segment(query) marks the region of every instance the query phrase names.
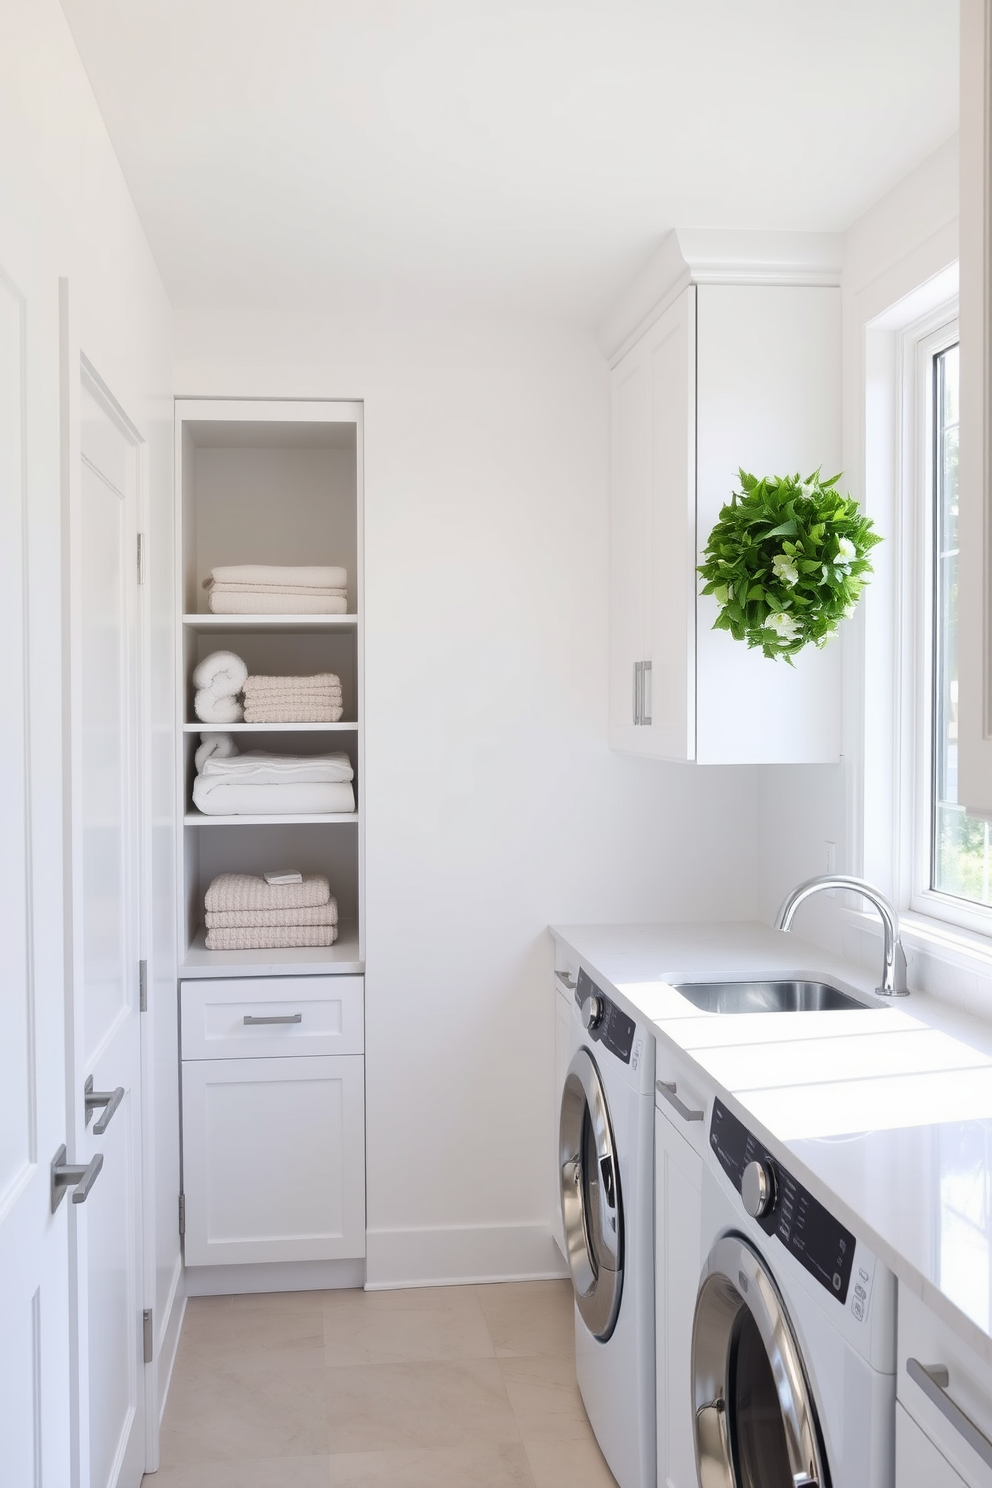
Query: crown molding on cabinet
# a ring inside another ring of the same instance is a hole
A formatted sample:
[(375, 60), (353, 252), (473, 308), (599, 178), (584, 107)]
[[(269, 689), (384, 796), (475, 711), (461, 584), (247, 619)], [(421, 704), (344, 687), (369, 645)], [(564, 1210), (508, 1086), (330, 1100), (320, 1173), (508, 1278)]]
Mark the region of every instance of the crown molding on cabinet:
[(676, 229), (667, 234), (653, 258), (620, 298), (599, 327), (599, 345), (614, 366), (634, 343), (673, 302), (689, 284), (729, 284), (833, 286), (840, 285), (845, 238), (840, 234), (702, 229)]

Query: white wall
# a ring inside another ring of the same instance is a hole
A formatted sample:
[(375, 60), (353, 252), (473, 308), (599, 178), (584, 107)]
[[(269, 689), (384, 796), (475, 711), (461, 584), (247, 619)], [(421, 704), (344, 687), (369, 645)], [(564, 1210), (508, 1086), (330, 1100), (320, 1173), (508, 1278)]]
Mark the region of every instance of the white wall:
[[(29, 226), (54, 304), (58, 303), (60, 276), (67, 279), (71, 333), (143, 435), (149, 546), (149, 692), (154, 753), (151, 776), (152, 880), (145, 944), (151, 970), (150, 1013), (144, 1031), (153, 1142), (147, 1154), (147, 1287), (142, 1306), (153, 1306), (158, 1333), (152, 1391), (161, 1399), (163, 1381), (158, 1374), (174, 1295), (181, 1278), (176, 1204), (179, 1187), (177, 1120), (175, 940), (173, 909), (174, 806), (172, 782), (172, 725), (171, 310), (58, 0), (1, 0), (0, 11), (0, 209)], [(51, 588), (46, 601), (57, 618), (61, 604), (58, 551), (50, 558)], [(51, 492), (53, 527), (58, 531), (60, 492)], [(61, 432), (56, 424), (49, 433), (57, 449)], [(67, 371), (78, 380), (78, 366)]]
[(336, 396), (366, 400), (367, 1011), (369, 1280), (376, 1283), (542, 1273), (559, 1265), (549, 1235), (553, 1055), (548, 922), (702, 918), (713, 912), (747, 918), (755, 910), (755, 772), (666, 766), (611, 754), (606, 745), (608, 418), (608, 371), (590, 335), (526, 325), (417, 320), (372, 324), (178, 314), (176, 391), (181, 395)]

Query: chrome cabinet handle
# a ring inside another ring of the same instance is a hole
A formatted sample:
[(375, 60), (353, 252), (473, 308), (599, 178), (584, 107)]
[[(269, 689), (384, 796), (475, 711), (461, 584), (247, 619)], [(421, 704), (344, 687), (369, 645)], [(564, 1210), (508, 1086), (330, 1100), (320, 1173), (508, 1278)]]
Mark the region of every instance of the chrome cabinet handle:
[(85, 1202), (93, 1185), (103, 1166), (104, 1158), (102, 1153), (97, 1153), (87, 1165), (66, 1164), (67, 1149), (63, 1143), (51, 1162), (51, 1213), (55, 1213), (68, 1189), (73, 1188), (72, 1202), (76, 1204)]
[(696, 1110), (689, 1107), (677, 1096), (677, 1082), (667, 1082), (658, 1080), (655, 1085), (657, 1089), (686, 1122), (703, 1122), (705, 1115), (705, 1110)]
[(576, 985), (575, 980), (571, 978), (567, 971), (556, 971), (555, 976), (571, 991), (575, 989)]
[(913, 1357), (908, 1357), (906, 1363), (907, 1373), (935, 1405), (943, 1416), (968, 1443), (987, 1466), (992, 1467), (992, 1443), (956, 1403), (947, 1392), (949, 1384), (949, 1371), (945, 1365), (925, 1365)]
[(259, 1016), (244, 1014), (244, 1024), (250, 1026), (284, 1024), (298, 1024), (302, 1022), (302, 1011), (290, 1014)]
[(104, 1108), (104, 1113), (94, 1125), (93, 1129), (94, 1135), (101, 1135), (105, 1133), (116, 1111), (122, 1102), (125, 1092), (124, 1087), (118, 1087), (112, 1092), (99, 1092), (93, 1090), (93, 1077), (89, 1076), (85, 1082), (84, 1091), (85, 1121), (87, 1125), (94, 1110)]
[(641, 662), (634, 662), (634, 669), (633, 712), (633, 724), (636, 726), (640, 724)]
[(647, 685), (646, 680), (652, 672), (652, 663), (649, 659), (641, 663), (641, 684), (640, 723), (646, 726), (652, 726), (652, 715), (647, 709), (646, 701), (647, 695)]

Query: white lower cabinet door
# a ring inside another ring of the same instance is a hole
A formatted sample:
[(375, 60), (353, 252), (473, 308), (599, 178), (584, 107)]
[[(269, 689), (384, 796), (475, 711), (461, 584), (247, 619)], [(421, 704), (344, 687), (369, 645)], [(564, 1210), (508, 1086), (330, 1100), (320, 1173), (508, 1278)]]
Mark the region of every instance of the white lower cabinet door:
[(364, 1061), (361, 1056), (263, 1058), (257, 1059), (197, 1060), (183, 1063), (183, 1150), (187, 1265), (301, 1261), (358, 1258), (365, 1254)]
[(655, 1112), (656, 1330), (656, 1367), (659, 1488), (697, 1488), (694, 1437), (691, 1371), (692, 1327), (700, 1268), (702, 1163), (700, 1157), (663, 1114)]
[(966, 1488), (965, 1482), (898, 1401), (896, 1407), (896, 1488)]

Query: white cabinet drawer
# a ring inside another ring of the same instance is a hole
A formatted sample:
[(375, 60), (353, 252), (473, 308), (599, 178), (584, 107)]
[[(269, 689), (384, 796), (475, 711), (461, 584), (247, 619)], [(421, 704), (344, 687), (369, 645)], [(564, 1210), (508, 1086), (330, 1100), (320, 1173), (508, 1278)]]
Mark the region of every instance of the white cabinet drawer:
[[(900, 1285), (898, 1304), (898, 1361), (897, 1398), (970, 1488), (992, 1488), (992, 1367), (981, 1358), (948, 1325), (934, 1315), (916, 1295)], [(923, 1365), (935, 1383), (919, 1375)]]
[(364, 979), (359, 976), (328, 976), (187, 981), (181, 984), (182, 1060), (275, 1057), (287, 1055), (348, 1055), (364, 1051)]
[(899, 1488), (966, 1488), (964, 1481), (937, 1449), (901, 1405), (896, 1403), (896, 1481)]
[(700, 1154), (706, 1148), (710, 1110), (702, 1093), (705, 1087), (694, 1064), (686, 1054), (659, 1038), (656, 1047), (656, 1077), (655, 1098), (656, 1110), (664, 1114), (689, 1144)]

